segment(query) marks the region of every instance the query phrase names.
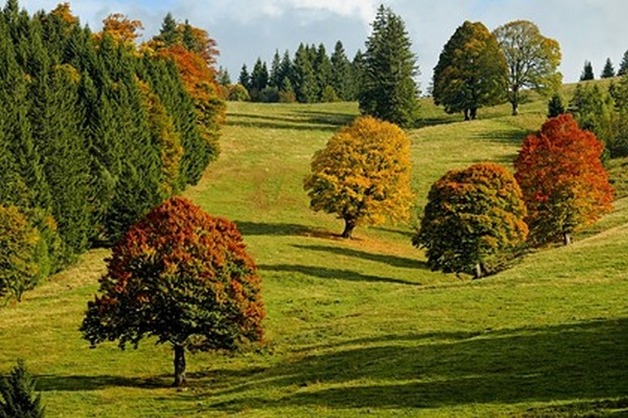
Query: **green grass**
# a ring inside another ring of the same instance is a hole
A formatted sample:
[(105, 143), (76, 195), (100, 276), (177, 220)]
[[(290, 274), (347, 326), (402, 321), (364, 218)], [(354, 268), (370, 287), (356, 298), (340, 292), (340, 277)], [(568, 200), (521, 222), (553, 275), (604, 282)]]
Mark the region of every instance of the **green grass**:
[[(357, 229), (354, 241), (340, 240), (341, 222), (329, 215), (311, 213), (302, 185), (312, 155), (341, 126), (358, 114), (356, 104), (298, 105), (265, 105), (229, 103), (229, 123), (225, 126), (221, 157), (187, 195), (211, 213), (236, 220), (260, 269), (267, 312), (265, 343), (257, 349), (237, 354), (204, 353), (188, 357), (189, 387), (181, 391), (170, 388), (172, 365), (170, 348), (144, 341), (138, 350), (120, 351), (113, 342), (91, 350), (78, 331), (86, 303), (96, 290), (96, 279), (103, 271), (107, 250), (91, 251), (79, 263), (26, 294), (24, 302), (0, 309), (0, 370), (8, 372), (18, 357), (25, 358), (29, 370), (36, 376), (49, 417), (241, 416), (245, 417), (376, 416), (590, 416), (628, 413), (628, 229), (628, 200), (623, 192), (614, 212), (592, 228), (578, 235), (573, 246), (553, 248), (529, 254), (507, 271), (477, 282), (427, 270), (422, 252), (411, 246), (412, 224)], [(425, 102), (423, 109), (432, 121), (411, 132), (417, 212), (432, 182), (452, 168), (488, 160), (510, 165), (526, 132), (540, 128), (545, 108), (539, 100), (524, 104), (521, 116), (511, 117), (507, 106), (480, 111), (479, 120), (467, 124)], [(625, 168), (619, 160), (611, 167), (616, 184), (625, 190)]]

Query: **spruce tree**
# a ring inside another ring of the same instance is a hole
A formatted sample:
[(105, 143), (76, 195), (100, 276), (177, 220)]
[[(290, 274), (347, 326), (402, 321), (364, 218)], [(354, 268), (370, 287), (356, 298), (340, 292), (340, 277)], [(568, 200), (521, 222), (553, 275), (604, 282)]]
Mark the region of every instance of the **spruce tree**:
[(618, 76), (622, 76), (627, 73), (628, 73), (628, 49), (624, 54), (618, 70), (617, 73)]
[(338, 96), (342, 100), (351, 100), (351, 64), (346, 55), (342, 41), (337, 41), (333, 52), (330, 59), (331, 65), (331, 84)]
[(414, 78), (417, 74), (416, 58), (411, 49), (411, 42), (401, 17), (393, 13), (390, 8), (386, 8), (382, 5), (378, 10), (375, 20), (372, 25), (372, 32), (366, 43), (365, 64), (365, 74), (359, 96), (360, 109), (362, 113), (406, 127), (414, 125), (418, 118), (419, 103), (418, 98), (419, 91)]
[(4, 380), (0, 386), (0, 418), (40, 418), (44, 417), (44, 409), (41, 403), (41, 396), (36, 393), (35, 383), (25, 367), (24, 361), (20, 359), (17, 364), (8, 377)]
[[(317, 80), (317, 91), (318, 101), (330, 101), (329, 99), (325, 100), (323, 97), (326, 90), (329, 96), (329, 88), (333, 88), (332, 83), (332, 68), (330, 60), (325, 47), (322, 42), (316, 50), (316, 55), (313, 63), (313, 67)], [(333, 95), (337, 95), (334, 90)]]
[(247, 68), (246, 64), (243, 64), (241, 71), (239, 75), (238, 83), (245, 87), (249, 92), (251, 88), (251, 82), (250, 75)]
[(297, 100), (302, 103), (312, 103), (317, 101), (317, 90), (318, 88), (316, 75), (313, 68), (309, 50), (304, 44), (300, 44), (299, 48), (297, 49), (293, 63), (294, 77), (294, 82), (293, 82)]
[(580, 81), (594, 80), (594, 76), (592, 64), (590, 61), (586, 60), (584, 64), (583, 71), (580, 77)]
[(163, 43), (165, 47), (169, 47), (174, 45), (178, 43), (179, 33), (177, 28), (177, 24), (175, 20), (169, 11), (164, 18), (159, 34), (156, 38)]
[(283, 79), (283, 75), (281, 71), (281, 57), (279, 54), (278, 50), (276, 50), (272, 61), (271, 66), (268, 83), (269, 87), (275, 87), (279, 88)]
[(551, 98), (548, 104), (548, 112), (547, 117), (552, 118), (560, 115), (565, 113), (565, 107), (561, 96), (559, 93), (555, 93)]
[(608, 57), (605, 63), (605, 65), (601, 74), (601, 78), (610, 78), (615, 77), (615, 71), (612, 62)]

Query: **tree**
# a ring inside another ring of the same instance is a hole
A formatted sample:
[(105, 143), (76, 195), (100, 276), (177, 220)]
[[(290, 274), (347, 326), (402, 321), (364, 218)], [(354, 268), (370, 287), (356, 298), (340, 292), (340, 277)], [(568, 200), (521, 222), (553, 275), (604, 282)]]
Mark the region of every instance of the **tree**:
[(364, 72), (359, 97), (359, 104), (362, 114), (369, 115), (406, 127), (412, 126), (418, 118), (419, 103), (418, 98), (419, 91), (414, 78), (418, 72), (415, 55), (411, 52), (411, 43), (403, 21), (400, 16), (393, 13), (391, 9), (381, 5), (372, 24), (372, 31), (366, 43), (366, 51), (364, 55)]
[(266, 63), (262, 62), (261, 58), (258, 58), (254, 66), (253, 70), (251, 74), (251, 87), (250, 91), (251, 97), (253, 101), (260, 101), (261, 92), (267, 87), (268, 83), (269, 75)]
[(159, 42), (163, 43), (163, 46), (170, 47), (178, 43), (180, 38), (179, 33), (177, 29), (177, 23), (172, 14), (169, 11), (164, 18), (160, 31), (159, 35), (155, 37)]
[(136, 348), (144, 337), (155, 336), (158, 344), (169, 343), (174, 349), (174, 386), (185, 385), (186, 349), (192, 352), (218, 349), (233, 350), (243, 343), (260, 341), (263, 336), (261, 322), (265, 314), (260, 296), (260, 280), (253, 261), (246, 252), (243, 240), (234, 223), (225, 219), (212, 217), (184, 198), (174, 197), (152, 210), (146, 217), (131, 228), (124, 237), (113, 249), (106, 274), (100, 278), (100, 295), (90, 302), (81, 329), (84, 338), (94, 345), (107, 341), (118, 340), (120, 348), (124, 349), (128, 343)]
[(103, 29), (102, 33), (111, 35), (116, 41), (135, 48), (135, 41), (140, 35), (137, 31), (144, 29), (140, 20), (132, 20), (120, 13), (109, 14), (109, 16), (103, 20)]
[(281, 66), (281, 57), (278, 50), (276, 50), (271, 64), (271, 68), (269, 73), (268, 86), (280, 88), (283, 77)]
[(332, 86), (340, 99), (346, 101), (351, 99), (351, 64), (346, 55), (342, 41), (337, 41), (333, 52), (330, 59), (331, 67), (331, 80)]
[(584, 64), (583, 71), (580, 77), (580, 81), (584, 81), (593, 80), (594, 78), (594, 74), (592, 65), (590, 61), (586, 60)]
[(464, 169), (451, 170), (433, 184), (430, 190), (418, 234), (413, 239), (413, 245), (425, 248), (429, 266), (433, 270), (471, 274), (476, 278), (482, 277), (487, 273), (492, 273), (501, 268), (504, 261), (511, 257), (514, 251), (524, 243), (528, 232), (524, 219), (526, 212), (521, 191), (514, 178), (503, 166), (490, 163), (479, 163)]
[(393, 221), (408, 219), (410, 206), (413, 197), (410, 187), (411, 164), (410, 159), (410, 141), (401, 129), (393, 124), (366, 116), (357, 119), (351, 126), (344, 127), (329, 140), (325, 148), (316, 152), (311, 163), (312, 174), (305, 179), (304, 186), (311, 200), (310, 207), (314, 210), (334, 214), (346, 223), (342, 237), (350, 238), (355, 227), (360, 224), (381, 224), (387, 217)]
[(607, 58), (605, 65), (601, 74), (601, 78), (611, 78), (615, 77), (615, 72), (614, 67), (610, 58)]
[(509, 100), (512, 106), (512, 114), (516, 116), (522, 95), (522, 89), (531, 88), (543, 93), (556, 91), (561, 84), (562, 76), (557, 70), (561, 60), (560, 46), (557, 41), (543, 36), (537, 26), (530, 21), (518, 20), (506, 24), (497, 28), (494, 33), (504, 53), (509, 70)]
[(0, 205), (0, 296), (12, 295), (20, 302), (24, 292), (34, 287), (39, 277), (39, 273), (36, 258), (36, 251), (41, 239), (38, 232), (28, 221), (24, 215), (17, 207)]
[(293, 85), (297, 100), (301, 103), (312, 103), (317, 101), (317, 91), (318, 87), (316, 75), (314, 71), (313, 64), (308, 51), (304, 44), (300, 44), (295, 54), (295, 57), (293, 63), (293, 77), (294, 75)]
[(247, 68), (246, 64), (243, 64), (240, 74), (239, 73), (238, 83), (243, 86), (248, 90), (246, 91), (250, 91), (251, 87), (251, 78)]
[(463, 112), (466, 120), (475, 119), (478, 108), (498, 104), (506, 99), (505, 94), (508, 84), (508, 69), (504, 55), (499, 46), (496, 39), (481, 22), (472, 22), (466, 21), (455, 32), (444, 47), (434, 71), (433, 82), (433, 95), (436, 105), (445, 105), (445, 110), (449, 113)]
[(327, 54), (325, 46), (321, 43), (315, 51), (315, 57), (313, 64), (314, 71), (316, 75), (318, 87), (317, 86), (318, 97), (318, 101), (321, 102), (338, 101), (336, 100), (330, 100), (330, 96), (333, 96), (337, 98), (337, 94), (334, 90), (333, 95), (330, 91), (331, 88), (333, 91), (332, 80), (332, 65), (329, 57)]
[(547, 117), (550, 118), (555, 117), (561, 114), (565, 113), (565, 107), (561, 95), (558, 93), (554, 93), (548, 103), (548, 112)]
[(618, 70), (617, 73), (618, 76), (622, 76), (628, 73), (628, 49), (624, 54)]
[(569, 103), (568, 112), (571, 113), (581, 128), (592, 132), (599, 139), (604, 143), (610, 145), (615, 137), (616, 114), (613, 99), (607, 91), (603, 90), (597, 85), (592, 85), (578, 84), (575, 89), (573, 98)]
[(600, 158), (603, 151), (603, 144), (590, 132), (582, 130), (570, 114), (565, 114), (548, 120), (537, 134), (527, 136), (514, 163), (516, 178), (521, 187), (528, 211), (526, 221), (530, 228), (530, 239), (533, 244), (542, 244), (562, 239), (565, 244), (571, 243), (571, 234), (581, 226), (592, 224), (605, 214), (612, 210), (613, 190), (609, 183), (608, 174), (602, 165)]
[(41, 403), (41, 395), (37, 394), (35, 383), (25, 367), (24, 361), (20, 359), (15, 367), (7, 378), (5, 378), (0, 386), (0, 403), (0, 417), (5, 418), (40, 418), (44, 417), (44, 409)]

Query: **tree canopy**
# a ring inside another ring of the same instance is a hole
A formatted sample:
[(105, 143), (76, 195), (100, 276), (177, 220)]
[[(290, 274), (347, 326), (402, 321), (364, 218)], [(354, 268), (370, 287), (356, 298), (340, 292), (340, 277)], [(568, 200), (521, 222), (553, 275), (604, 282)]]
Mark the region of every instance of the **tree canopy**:
[(463, 169), (451, 170), (432, 185), (423, 214), (419, 231), (413, 239), (413, 245), (425, 248), (429, 267), (434, 270), (469, 274), (477, 278), (499, 270), (517, 248), (523, 244), (529, 231), (524, 221), (526, 210), (521, 191), (513, 176), (504, 167), (490, 163), (479, 163)]
[(130, 343), (135, 349), (144, 337), (155, 336), (159, 344), (169, 343), (174, 349), (175, 386), (185, 384), (185, 351), (204, 351), (216, 349), (235, 350), (240, 343), (260, 341), (263, 335), (261, 322), (265, 314), (260, 295), (260, 281), (254, 262), (246, 252), (245, 244), (235, 224), (225, 219), (212, 217), (184, 198), (174, 197), (152, 210), (146, 217), (131, 228), (114, 248), (107, 262), (107, 272), (100, 280), (99, 295), (90, 302), (81, 329), (84, 337), (93, 345), (118, 339), (121, 349)]
[(613, 189), (609, 182), (608, 174), (600, 161), (604, 146), (591, 132), (582, 130), (570, 114), (565, 114), (548, 120), (538, 133), (526, 137), (514, 165), (516, 178), (521, 187), (528, 210), (526, 221), (530, 228), (530, 239), (533, 244), (543, 244), (561, 239), (568, 245), (571, 241), (571, 233), (582, 226), (592, 224), (605, 214), (612, 211)]
[(351, 126), (343, 128), (330, 139), (325, 148), (316, 152), (312, 160), (311, 167), (312, 174), (305, 179), (304, 186), (311, 200), (310, 205), (313, 210), (334, 214), (346, 222), (342, 237), (350, 238), (355, 227), (360, 224), (378, 224), (387, 219), (396, 220), (407, 220), (413, 196), (410, 187), (411, 164), (410, 159), (410, 141), (403, 131), (396, 125), (367, 116), (358, 118)]
[(522, 89), (531, 88), (541, 92), (554, 92), (561, 84), (562, 76), (557, 70), (561, 60), (560, 46), (557, 41), (543, 36), (537, 26), (530, 21), (518, 20), (506, 24), (495, 29), (494, 33), (500, 45), (505, 56), (509, 71), (509, 100), (512, 106), (513, 115), (518, 114), (518, 107), (521, 100)]
[(478, 108), (497, 104), (506, 100), (506, 94), (508, 83), (508, 69), (505, 58), (494, 35), (480, 22), (465, 21), (455, 32), (444, 47), (440, 55), (438, 63), (434, 69), (433, 84), (433, 95), (436, 105), (443, 105), (448, 113), (464, 112), (465, 120), (475, 119)]

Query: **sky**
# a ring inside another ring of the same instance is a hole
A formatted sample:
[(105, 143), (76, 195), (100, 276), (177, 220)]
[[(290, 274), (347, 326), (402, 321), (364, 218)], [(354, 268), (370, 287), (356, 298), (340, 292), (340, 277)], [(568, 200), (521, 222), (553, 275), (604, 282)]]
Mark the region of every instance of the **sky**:
[[(364, 44), (370, 32), (370, 25), (382, 0), (100, 0), (74, 0), (69, 3), (74, 14), (94, 31), (100, 30), (104, 17), (118, 12), (143, 22), (144, 28), (143, 34), (146, 40), (158, 32), (165, 14), (170, 11), (179, 22), (188, 19), (191, 24), (204, 29), (217, 41), (220, 52), (219, 64), (228, 70), (233, 81), (237, 80), (242, 65), (247, 64), (249, 71), (258, 57), (270, 64), (275, 51), (282, 53), (288, 49), (292, 57), (300, 42), (319, 45), (323, 43), (330, 54), (338, 40), (342, 41), (348, 56), (351, 60), (358, 49), (364, 50)], [(565, 83), (578, 81), (586, 59), (591, 61), (597, 79), (608, 57), (612, 60), (616, 70), (628, 46), (628, 25), (624, 23), (628, 13), (628, 1), (624, 0), (388, 0), (382, 3), (402, 17), (411, 40), (420, 72), (418, 79), (422, 90), (426, 91), (442, 48), (457, 28), (466, 20), (483, 22), (490, 30), (514, 20), (530, 20), (538, 25), (543, 35), (558, 40), (563, 57), (560, 69)], [(63, 0), (21, 0), (20, 5), (32, 13), (42, 9), (49, 11)]]

